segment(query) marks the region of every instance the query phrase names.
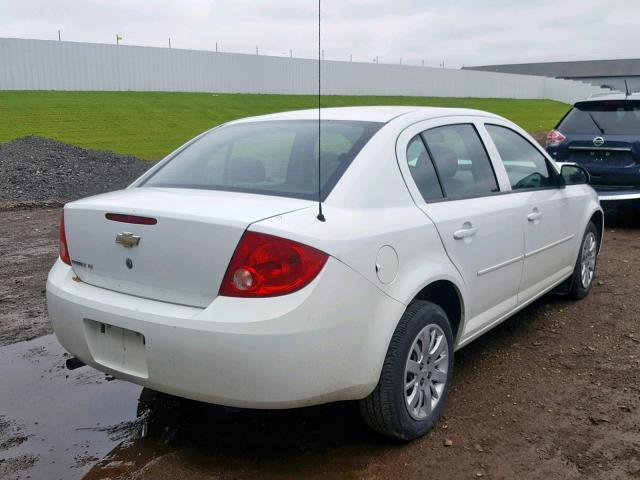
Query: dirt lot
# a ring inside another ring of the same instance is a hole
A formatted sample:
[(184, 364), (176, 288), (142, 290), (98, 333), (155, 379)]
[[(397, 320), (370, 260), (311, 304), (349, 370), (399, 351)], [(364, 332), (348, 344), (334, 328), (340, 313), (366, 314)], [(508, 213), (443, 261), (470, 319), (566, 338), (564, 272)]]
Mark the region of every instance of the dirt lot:
[[(77, 423), (62, 422), (43, 432), (37, 419), (44, 413), (36, 406), (32, 410), (19, 408), (0, 394), (0, 478), (58, 478), (43, 473), (59, 472), (60, 478), (162, 478), (226, 479), (226, 478), (640, 478), (640, 227), (608, 227), (593, 294), (581, 302), (568, 302), (549, 295), (457, 354), (454, 389), (444, 417), (437, 428), (424, 439), (405, 445), (373, 435), (360, 421), (355, 404), (347, 403), (283, 412), (240, 411), (173, 399), (108, 379), (87, 368), (65, 373), (62, 367), (65, 358), (52, 336), (0, 348), (15, 357), (35, 362), (30, 378), (5, 377), (12, 364), (3, 361), (1, 378), (13, 378), (26, 396), (36, 392), (45, 399), (45, 408), (66, 415)], [(0, 212), (1, 245), (0, 336), (3, 346), (50, 332), (43, 299), (45, 275), (55, 255), (58, 209), (29, 209)], [(121, 405), (117, 413), (106, 415), (100, 409)], [(62, 392), (49, 398), (43, 385)], [(64, 411), (69, 399), (73, 399), (73, 413)], [(25, 448), (39, 442), (51, 448)]]
[(211, 406), (168, 397), (106, 376), (86, 367), (71, 371), (64, 369), (65, 353), (52, 335), (44, 303), (45, 276), (57, 253), (58, 207), (0, 210), (0, 370), (0, 478), (175, 479), (300, 479), (402, 479), (435, 478), (640, 479), (640, 281), (640, 217), (608, 226), (593, 291), (587, 299), (573, 303), (549, 295), (456, 354), (454, 388), (444, 416), (432, 433), (410, 444), (397, 443), (370, 432), (360, 419), (355, 403), (345, 403), (288, 411), (247, 411)]
[(0, 257), (2, 261), (0, 268), (0, 346), (37, 337), (51, 332), (51, 328), (47, 317), (44, 299), (46, 276), (57, 254), (58, 225), (60, 213), (58, 208), (35, 208), (15, 211), (0, 211)]

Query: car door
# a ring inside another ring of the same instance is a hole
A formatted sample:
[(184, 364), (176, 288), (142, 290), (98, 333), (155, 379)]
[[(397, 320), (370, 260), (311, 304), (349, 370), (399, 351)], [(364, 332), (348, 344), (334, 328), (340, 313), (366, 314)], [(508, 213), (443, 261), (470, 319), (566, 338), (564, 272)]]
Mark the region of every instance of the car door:
[(524, 223), (525, 252), (524, 264), (518, 299), (520, 304), (529, 301), (571, 274), (573, 269), (582, 232), (579, 232), (584, 200), (582, 190), (563, 186), (558, 172), (539, 146), (534, 145), (523, 133), (514, 129), (509, 123), (493, 122), (485, 124), (486, 131), (493, 142), (508, 176), (512, 190), (511, 196), (526, 204), (525, 216), (520, 220)]
[(508, 201), (500, 193), (505, 177), (504, 172), (498, 172), (498, 180), (491, 161), (478, 134), (475, 117), (457, 117), (422, 122), (405, 130), (397, 142), (397, 153), (399, 164), (416, 204), (435, 224), (447, 254), (465, 281), (465, 323), (461, 341), (478, 335), (517, 306), (518, 287), (522, 272), (524, 246), (522, 221), (523, 205)]

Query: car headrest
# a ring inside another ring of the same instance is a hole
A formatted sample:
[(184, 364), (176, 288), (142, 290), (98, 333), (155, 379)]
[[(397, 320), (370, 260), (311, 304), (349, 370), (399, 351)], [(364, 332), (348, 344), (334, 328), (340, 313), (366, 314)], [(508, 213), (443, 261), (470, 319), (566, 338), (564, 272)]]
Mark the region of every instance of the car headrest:
[(427, 170), (427, 165), (431, 162), (431, 158), (426, 150), (421, 153), (420, 154), (416, 163), (415, 166), (416, 171), (419, 170)]
[(260, 183), (264, 182), (266, 178), (266, 174), (264, 166), (260, 160), (253, 158), (241, 158), (233, 159), (229, 167), (229, 178), (232, 183)]
[[(286, 179), (288, 184), (299, 186), (317, 185), (317, 159), (310, 165), (305, 161), (293, 161), (289, 162)], [(331, 152), (322, 152), (322, 171), (323, 177), (337, 168), (336, 164), (342, 162), (347, 158), (347, 154), (338, 155)]]
[(420, 154), (414, 167), (409, 167), (412, 168), (412, 174), (416, 183), (419, 184), (424, 184), (430, 181), (430, 179), (433, 175), (433, 169), (429, 166), (431, 162), (431, 158), (426, 151), (425, 151)]
[(438, 172), (441, 176), (446, 178), (454, 176), (456, 174), (458, 167), (458, 159), (456, 153), (447, 147), (435, 145), (430, 147), (431, 152), (434, 157), (438, 168)]
[(344, 152), (346, 153), (343, 153), (338, 156), (337, 157), (337, 162), (341, 162), (339, 163), (346, 161), (349, 157), (349, 156), (348, 152)]

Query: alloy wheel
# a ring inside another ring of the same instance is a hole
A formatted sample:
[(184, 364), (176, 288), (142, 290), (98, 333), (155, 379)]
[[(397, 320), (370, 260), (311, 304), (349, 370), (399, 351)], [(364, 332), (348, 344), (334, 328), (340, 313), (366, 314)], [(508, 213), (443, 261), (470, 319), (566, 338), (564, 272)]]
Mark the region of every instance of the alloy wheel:
[(449, 346), (444, 332), (438, 325), (430, 324), (422, 329), (414, 339), (406, 361), (405, 372), (405, 403), (411, 417), (417, 420), (422, 420), (429, 416), (440, 400), (443, 394), (447, 380), (448, 368)]
[(583, 288), (587, 289), (590, 285), (593, 279), (594, 273), (595, 271), (597, 243), (596, 238), (593, 232), (588, 232), (584, 239), (581, 251), (581, 283)]

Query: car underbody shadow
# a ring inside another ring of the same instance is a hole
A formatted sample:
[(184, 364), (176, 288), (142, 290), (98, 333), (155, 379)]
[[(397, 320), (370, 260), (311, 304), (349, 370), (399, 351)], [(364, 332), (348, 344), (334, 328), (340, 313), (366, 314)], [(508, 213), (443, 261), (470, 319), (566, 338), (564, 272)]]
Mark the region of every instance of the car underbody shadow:
[[(123, 441), (92, 468), (85, 478), (119, 478), (129, 472), (153, 468), (154, 460), (165, 458), (172, 468), (186, 468), (204, 473), (220, 471), (242, 473), (242, 477), (275, 478), (300, 478), (307, 471), (324, 478), (357, 478), (367, 464), (386, 452), (404, 448), (406, 444), (384, 437), (369, 430), (360, 417), (357, 402), (341, 402), (313, 407), (284, 410), (261, 410), (241, 409), (211, 405), (184, 399), (144, 389), (140, 396), (137, 415), (139, 426), (135, 435)], [(547, 295), (460, 351), (456, 355), (456, 378), (453, 383), (458, 385), (474, 374), (474, 365), (491, 349), (509, 349), (510, 344), (524, 341), (531, 330), (536, 328), (536, 320), (546, 303), (567, 302), (559, 297)], [(445, 412), (445, 418), (455, 412)]]
[(603, 203), (602, 207), (605, 213), (605, 228), (627, 228), (636, 229), (640, 228), (640, 200), (635, 200), (626, 202)]
[[(337, 478), (349, 471), (359, 471), (363, 466), (365, 454), (384, 451), (402, 445), (370, 431), (361, 419), (356, 402), (341, 402), (313, 407), (284, 410), (261, 410), (241, 409), (212, 405), (175, 397), (144, 388), (141, 394), (138, 409), (138, 420), (141, 426), (135, 437), (122, 442), (92, 468), (85, 478), (114, 478), (140, 469), (154, 460), (178, 452), (180, 457), (189, 458), (189, 468), (209, 472), (218, 471), (252, 473), (261, 478), (278, 477), (285, 471), (293, 478), (298, 478), (303, 471), (326, 472), (327, 478), (340, 472)], [(328, 452), (331, 460), (327, 461)]]

